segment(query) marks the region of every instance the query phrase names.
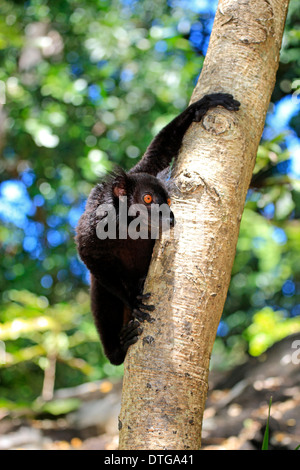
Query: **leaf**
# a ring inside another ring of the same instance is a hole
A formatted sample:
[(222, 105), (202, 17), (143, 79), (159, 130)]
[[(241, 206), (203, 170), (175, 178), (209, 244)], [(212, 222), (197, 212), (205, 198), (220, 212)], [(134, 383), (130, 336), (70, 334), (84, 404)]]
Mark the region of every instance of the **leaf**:
[(52, 415), (57, 416), (64, 414), (66, 414), (72, 411), (74, 411), (78, 409), (81, 403), (79, 399), (73, 398), (68, 399), (54, 400), (46, 403), (42, 403), (42, 405), (38, 404), (36, 404), (35, 408), (37, 412), (44, 413), (48, 413)]

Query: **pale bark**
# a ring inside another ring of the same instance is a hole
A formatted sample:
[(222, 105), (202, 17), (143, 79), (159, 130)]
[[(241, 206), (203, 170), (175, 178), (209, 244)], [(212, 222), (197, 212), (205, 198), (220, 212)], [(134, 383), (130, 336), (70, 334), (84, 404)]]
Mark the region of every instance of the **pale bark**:
[(222, 108), (211, 110), (200, 124), (194, 123), (187, 132), (174, 173), (173, 209), (177, 220), (176, 232), (172, 240), (165, 237), (156, 244), (145, 290), (152, 293), (151, 302), (155, 304), (154, 323), (144, 325), (144, 333), (137, 343), (130, 348), (126, 359), (120, 422), (120, 449), (196, 449), (200, 448), (202, 419), (205, 404), (210, 356), (227, 293), (245, 199), (251, 177), (278, 66), (280, 48), (288, 4), (288, 0), (220, 0), (207, 54), (201, 75), (192, 97), (193, 102), (207, 93), (218, 92), (230, 93), (241, 102), (240, 112), (230, 112)]

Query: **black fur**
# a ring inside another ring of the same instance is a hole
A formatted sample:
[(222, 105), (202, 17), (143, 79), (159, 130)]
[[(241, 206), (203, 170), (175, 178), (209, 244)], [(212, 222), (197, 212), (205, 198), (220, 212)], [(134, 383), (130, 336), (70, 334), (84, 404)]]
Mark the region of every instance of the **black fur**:
[[(149, 298), (149, 294), (143, 295), (143, 284), (148, 271), (155, 239), (132, 239), (128, 233), (125, 239), (110, 239), (100, 240), (96, 233), (97, 224), (107, 213), (96, 214), (99, 205), (110, 204), (116, 209), (116, 225), (119, 226), (118, 200), (126, 195), (128, 208), (137, 203), (146, 205), (149, 212), (151, 207), (143, 202), (143, 194), (150, 193), (153, 197), (153, 203), (166, 204), (169, 197), (165, 186), (160, 177), (173, 159), (178, 155), (184, 134), (193, 121), (199, 122), (209, 109), (220, 105), (230, 110), (238, 110), (239, 104), (231, 95), (218, 93), (205, 96), (197, 102), (192, 104), (161, 131), (150, 144), (141, 160), (127, 173), (120, 169), (96, 186), (90, 193), (85, 210), (78, 223), (76, 240), (80, 256), (91, 273), (91, 303), (93, 315), (107, 356), (113, 364), (123, 363), (129, 345), (135, 343), (142, 331), (140, 324), (143, 320), (152, 321), (149, 313), (155, 308), (142, 302)], [(170, 208), (166, 215), (172, 227), (175, 219)]]

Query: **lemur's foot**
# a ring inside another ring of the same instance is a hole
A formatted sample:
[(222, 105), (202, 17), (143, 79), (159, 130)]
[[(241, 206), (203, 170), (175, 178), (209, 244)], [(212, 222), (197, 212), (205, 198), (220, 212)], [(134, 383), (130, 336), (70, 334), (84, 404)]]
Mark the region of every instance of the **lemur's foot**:
[(139, 321), (140, 322), (144, 322), (145, 320), (149, 322), (155, 321), (153, 319), (148, 312), (154, 311), (156, 306), (152, 305), (148, 305), (143, 303), (143, 300), (148, 300), (152, 294), (149, 293), (145, 294), (137, 295), (135, 305), (132, 312), (133, 317)]
[(131, 345), (137, 342), (138, 338), (141, 334), (143, 330), (140, 326), (140, 325), (139, 321), (135, 320), (130, 320), (127, 324), (122, 327), (119, 337), (120, 337), (120, 342), (122, 349), (125, 353), (129, 347)]

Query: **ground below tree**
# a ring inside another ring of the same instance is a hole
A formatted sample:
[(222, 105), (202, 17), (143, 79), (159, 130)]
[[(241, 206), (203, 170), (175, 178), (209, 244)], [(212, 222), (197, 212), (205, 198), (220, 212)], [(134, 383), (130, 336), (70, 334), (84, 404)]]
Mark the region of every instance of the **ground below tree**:
[[(300, 333), (288, 337), (277, 343), (261, 356), (257, 358), (251, 358), (245, 363), (226, 373), (213, 372), (210, 376), (210, 386), (204, 418), (202, 442), (202, 449), (246, 449), (255, 450), (261, 448), (267, 418), (270, 396), (272, 401), (270, 424), (270, 449), (295, 449), (300, 443), (300, 362)], [(9, 449), (74, 449), (85, 450), (108, 449), (113, 450), (118, 448), (118, 437), (117, 424), (120, 407), (121, 381), (113, 382), (105, 380), (94, 383), (88, 383), (72, 388), (55, 391), (54, 401), (49, 403), (48, 412), (46, 407), (43, 413), (35, 413), (30, 410), (11, 411), (1, 408), (0, 413), (0, 450)], [(59, 405), (70, 403), (72, 411), (68, 413), (59, 413)], [(299, 341), (297, 350), (295, 341)], [(53, 409), (56, 414), (54, 418)]]

